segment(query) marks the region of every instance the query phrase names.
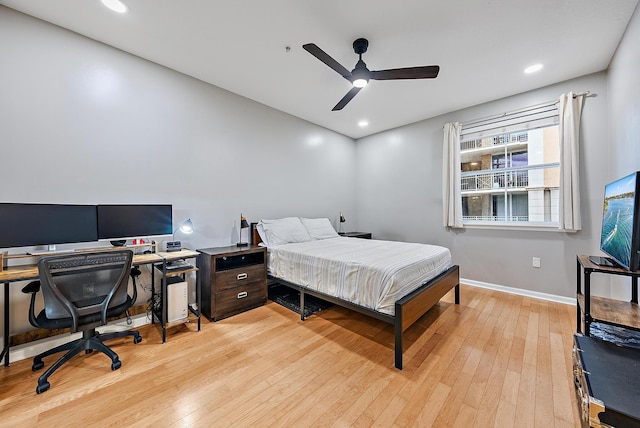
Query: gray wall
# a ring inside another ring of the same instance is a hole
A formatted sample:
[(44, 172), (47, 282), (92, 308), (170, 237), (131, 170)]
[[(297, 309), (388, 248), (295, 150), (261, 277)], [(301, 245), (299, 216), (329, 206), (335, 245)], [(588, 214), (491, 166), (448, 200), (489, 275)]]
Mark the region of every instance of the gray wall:
[[(602, 72), (448, 114), (357, 140), (357, 176), (358, 224), (360, 229), (372, 232), (376, 238), (439, 244), (450, 248), (454, 262), (461, 266), (461, 277), (480, 282), (567, 297), (575, 296), (576, 254), (597, 254), (600, 223), (602, 190), (608, 176), (606, 160), (609, 152), (607, 130), (607, 74)], [(549, 101), (568, 91), (580, 92), (589, 91), (597, 96), (587, 99), (582, 118), (581, 179), (583, 230), (577, 233), (474, 229), (468, 228), (460, 232), (446, 230), (442, 225), (442, 158), (443, 124), (452, 121), (462, 122)], [(541, 268), (532, 268), (532, 257), (541, 257)], [(607, 292), (599, 288), (597, 279), (594, 285), (599, 292)]]
[[(640, 7), (637, 7), (620, 44), (609, 67), (608, 74), (609, 106), (609, 169), (607, 177), (608, 182), (624, 176), (640, 169), (640, 72), (640, 19)], [(611, 277), (612, 295), (621, 298), (629, 296), (629, 280), (618, 277)]]
[(631, 19), (627, 29), (610, 65), (608, 73), (610, 133), (610, 144), (612, 148), (609, 161), (610, 172), (607, 178), (612, 180), (636, 171), (640, 169), (640, 73), (638, 73), (640, 66), (640, 8), (637, 8)]
[[(289, 215), (329, 217), (335, 224), (339, 211), (355, 214), (355, 142), (351, 139), (134, 56), (0, 6), (0, 160), (1, 202), (89, 203), (173, 203), (175, 225), (190, 217), (197, 232), (189, 236), (177, 236), (190, 248), (228, 245), (237, 243), (240, 212), (250, 221)], [(13, 332), (29, 326), (26, 320), (26, 297), (20, 293), (21, 283), (11, 286)]]

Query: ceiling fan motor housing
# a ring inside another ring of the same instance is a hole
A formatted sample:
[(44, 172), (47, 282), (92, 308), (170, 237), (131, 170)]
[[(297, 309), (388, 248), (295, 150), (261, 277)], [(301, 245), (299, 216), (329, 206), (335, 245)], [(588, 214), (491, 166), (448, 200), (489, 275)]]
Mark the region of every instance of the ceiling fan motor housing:
[(368, 40), (363, 38), (358, 38), (360, 39), (356, 39), (353, 43), (353, 47), (356, 54), (360, 55), (364, 54), (367, 50), (368, 46)]

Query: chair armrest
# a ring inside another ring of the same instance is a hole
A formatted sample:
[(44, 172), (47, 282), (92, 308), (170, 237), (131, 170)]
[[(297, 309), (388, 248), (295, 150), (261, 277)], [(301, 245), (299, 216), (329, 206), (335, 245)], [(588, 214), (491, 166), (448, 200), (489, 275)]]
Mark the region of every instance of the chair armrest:
[(40, 291), (41, 285), (40, 281), (32, 281), (26, 286), (22, 289), (22, 293), (31, 294), (30, 302), (29, 315), (29, 321), (31, 325), (37, 328), (43, 328), (38, 324), (35, 312), (35, 306), (36, 294)]
[(136, 280), (141, 274), (142, 273), (138, 266), (133, 266), (131, 269), (130, 275), (133, 283), (133, 292), (131, 298), (132, 301), (131, 305), (134, 305), (137, 299), (137, 285)]
[(26, 294), (34, 294), (38, 292), (39, 292), (41, 286), (40, 281), (33, 281), (28, 284), (28, 285), (24, 287), (21, 291)]

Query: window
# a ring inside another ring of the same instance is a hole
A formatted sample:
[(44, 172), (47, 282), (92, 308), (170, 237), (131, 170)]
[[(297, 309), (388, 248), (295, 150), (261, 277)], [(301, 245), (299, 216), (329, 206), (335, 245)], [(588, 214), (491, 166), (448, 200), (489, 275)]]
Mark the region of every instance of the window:
[(581, 229), (580, 199), (579, 136), (580, 121), (585, 98), (590, 92), (576, 94), (569, 92), (560, 96), (559, 100), (462, 124), (454, 122), (444, 124), (442, 197), (443, 201), (443, 225), (448, 228), (462, 228), (466, 225), (478, 224), (487, 227), (504, 226), (547, 230), (551, 228), (566, 232), (575, 232)]
[(460, 183), (463, 225), (506, 224), (512, 226), (541, 226), (558, 227), (559, 214), (558, 205), (560, 178), (560, 162), (558, 114), (556, 103), (524, 110), (492, 120), (463, 124), (460, 135)]

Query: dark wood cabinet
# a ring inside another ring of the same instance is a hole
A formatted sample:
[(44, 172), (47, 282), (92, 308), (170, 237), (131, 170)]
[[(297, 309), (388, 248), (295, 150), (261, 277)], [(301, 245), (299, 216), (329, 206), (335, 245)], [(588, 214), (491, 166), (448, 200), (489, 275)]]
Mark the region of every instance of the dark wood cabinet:
[(267, 299), (266, 248), (257, 246), (244, 247), (230, 246), (199, 249), (198, 266), (201, 272), (202, 290), (202, 312), (208, 319), (216, 321), (265, 304)]

